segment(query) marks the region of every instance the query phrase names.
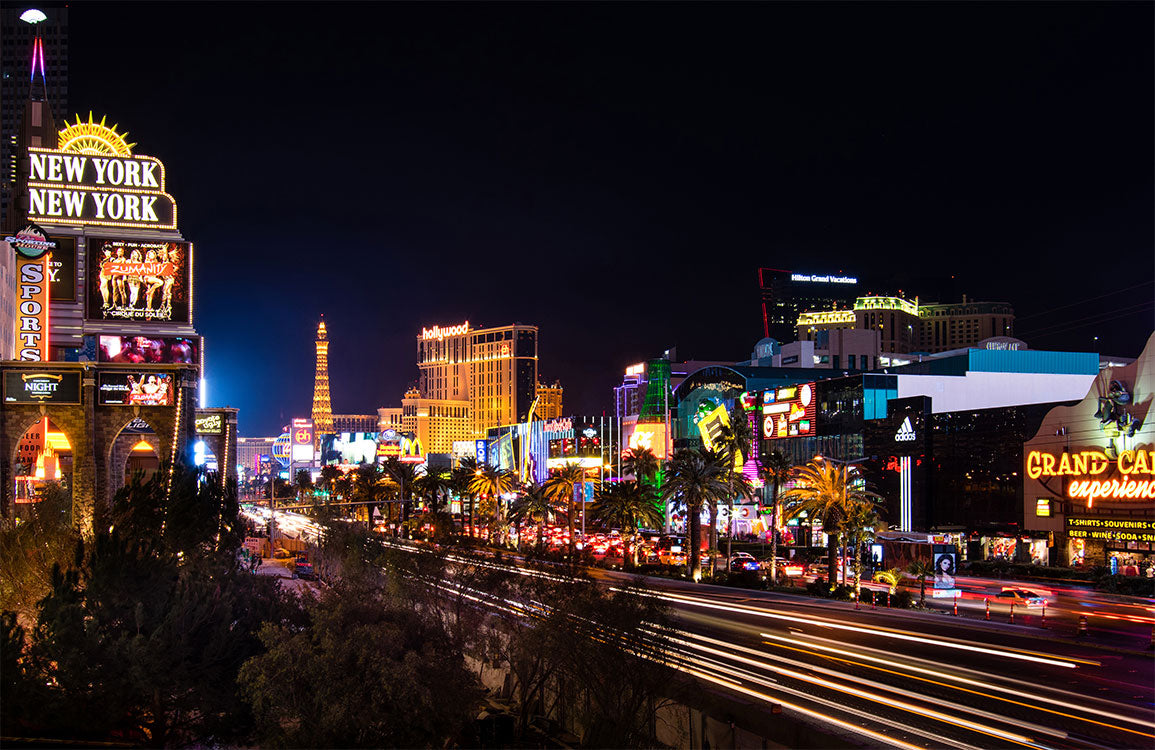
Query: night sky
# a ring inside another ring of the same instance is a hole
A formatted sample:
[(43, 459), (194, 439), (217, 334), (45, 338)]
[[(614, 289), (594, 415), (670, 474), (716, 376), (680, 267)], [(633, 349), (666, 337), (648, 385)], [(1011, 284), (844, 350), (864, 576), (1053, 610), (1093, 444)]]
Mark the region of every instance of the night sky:
[(183, 235), (196, 243), (197, 328), (206, 338), (210, 402), (240, 407), (243, 435), (270, 435), (311, 408), (315, 326), (323, 312), (331, 333), (330, 372), (335, 413), (364, 413), (395, 405), (417, 375), (414, 337), (423, 325), (535, 323), (541, 327), (540, 373), (566, 387), (567, 412), (597, 414), (612, 409), (612, 390), (626, 367), (676, 344), (680, 358), (747, 359), (762, 330), (755, 269), (762, 265), (806, 272), (846, 271), (931, 299), (944, 279), (968, 297), (1012, 302), (1019, 317), (1015, 333), (1036, 348), (1093, 350), (1135, 357), (1152, 329), (1155, 268), (1153, 164), (1153, 9), (1151, 4), (607, 4), (503, 5), (81, 4), (70, 5), (72, 110), (107, 115), (147, 154), (164, 160)]

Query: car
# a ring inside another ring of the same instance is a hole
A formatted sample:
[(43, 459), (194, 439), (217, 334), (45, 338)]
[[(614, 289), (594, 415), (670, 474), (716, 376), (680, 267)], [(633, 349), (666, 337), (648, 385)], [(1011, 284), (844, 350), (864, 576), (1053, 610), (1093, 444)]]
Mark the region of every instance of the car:
[(305, 561), (298, 560), (295, 564), (293, 574), (297, 578), (307, 580), (311, 580), (315, 579), (315, 575), (312, 563)]
[(293, 557), (292, 553), (282, 548), (278, 548), (274, 554), (274, 559), (288, 559)]
[(1005, 588), (996, 595), (996, 600), (1004, 603), (1030, 607), (1041, 607), (1047, 605), (1047, 598), (1035, 592), (1029, 590), (1016, 588)]
[[(800, 577), (806, 574), (806, 565), (799, 561), (777, 557), (776, 560), (776, 568), (779, 576), (784, 575), (788, 577)], [(765, 558), (760, 564), (763, 571), (769, 573), (771, 566), (771, 558)]]
[(738, 552), (731, 555), (730, 560), (730, 569), (735, 570), (756, 571), (760, 570), (760, 566), (757, 560), (753, 556), (748, 553), (742, 552)]

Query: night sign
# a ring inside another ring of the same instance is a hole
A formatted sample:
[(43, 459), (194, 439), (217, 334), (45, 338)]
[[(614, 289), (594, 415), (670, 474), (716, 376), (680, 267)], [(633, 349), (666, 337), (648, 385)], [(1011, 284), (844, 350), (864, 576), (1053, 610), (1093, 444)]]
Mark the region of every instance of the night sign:
[(4, 403), (32, 403), (79, 404), (81, 400), (81, 374), (75, 371), (53, 372), (45, 371), (41, 372), (10, 370), (4, 373)]

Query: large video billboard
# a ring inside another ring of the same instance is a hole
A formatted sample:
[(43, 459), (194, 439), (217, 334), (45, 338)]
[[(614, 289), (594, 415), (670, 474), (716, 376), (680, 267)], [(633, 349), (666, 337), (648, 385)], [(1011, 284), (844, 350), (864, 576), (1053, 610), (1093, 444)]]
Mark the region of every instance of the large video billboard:
[(172, 372), (101, 372), (98, 377), (97, 392), (98, 403), (102, 405), (150, 406), (171, 406), (174, 402), (174, 378)]
[(98, 362), (105, 362), (139, 364), (199, 364), (199, 338), (104, 335), (98, 337)]
[(377, 453), (377, 433), (341, 433), (339, 434), (325, 434), (320, 437), (321, 460), (323, 464), (342, 464), (351, 465), (370, 464), (375, 462)]
[(816, 396), (814, 382), (765, 390), (763, 394), (762, 415), (762, 438), (771, 440), (792, 437), (814, 436), (816, 432)]
[(93, 239), (88, 250), (87, 315), (90, 320), (190, 323), (191, 289), (191, 244), (186, 242), (148, 242), (114, 239)]

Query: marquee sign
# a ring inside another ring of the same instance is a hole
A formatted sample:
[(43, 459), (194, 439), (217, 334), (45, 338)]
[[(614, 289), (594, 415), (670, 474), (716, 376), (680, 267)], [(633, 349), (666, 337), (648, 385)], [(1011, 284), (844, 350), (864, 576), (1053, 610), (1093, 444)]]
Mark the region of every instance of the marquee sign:
[(799, 385), (769, 389), (764, 392), (762, 410), (763, 415), (762, 436), (767, 439), (777, 439), (802, 436), (812, 436), (816, 434), (816, 403), (814, 382)]
[(209, 414), (195, 417), (195, 432), (199, 435), (219, 435), (223, 434), (224, 428), (224, 417), (220, 414)]
[(1094, 539), (1112, 541), (1155, 542), (1155, 520), (1073, 517), (1067, 517), (1065, 524), (1068, 536), (1072, 538)]
[(163, 164), (153, 157), (133, 155), (114, 155), (79, 153), (64, 150), (29, 147), (28, 200), (29, 218), (53, 224), (108, 226), (150, 229), (177, 229), (176, 201), (165, 191), (165, 176)]
[[(1155, 451), (1138, 450), (1121, 452), (1113, 459), (1103, 452), (1091, 450), (1056, 455), (1035, 450), (1027, 453), (1025, 470), (1028, 477), (1035, 480), (1045, 477), (1070, 477), (1067, 487), (1067, 497), (1085, 501), (1090, 508), (1096, 499), (1123, 500), (1155, 500)], [(1119, 476), (1106, 476), (1109, 470)]]

